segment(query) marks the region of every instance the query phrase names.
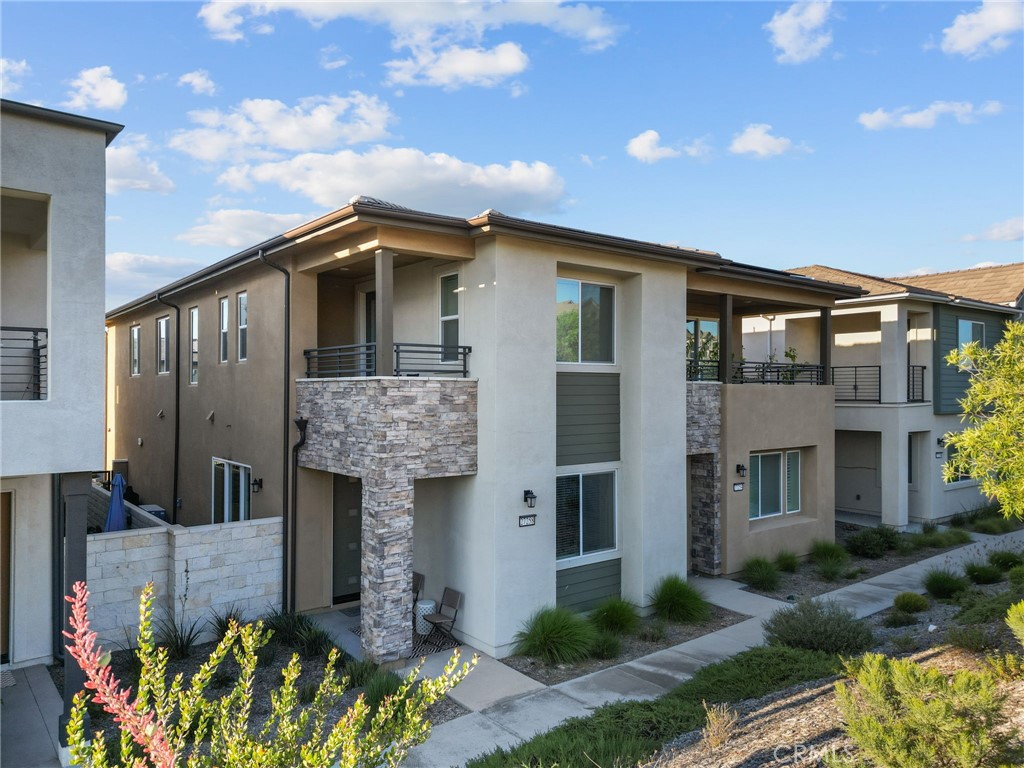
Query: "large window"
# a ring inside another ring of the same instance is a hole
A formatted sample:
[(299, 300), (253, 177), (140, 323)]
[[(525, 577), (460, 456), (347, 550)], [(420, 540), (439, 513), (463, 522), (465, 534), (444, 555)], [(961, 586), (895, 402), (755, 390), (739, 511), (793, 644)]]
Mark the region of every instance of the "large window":
[(692, 318), (686, 322), (686, 355), (688, 359), (706, 361), (717, 361), (719, 356), (719, 320)]
[(229, 308), (229, 299), (225, 297), (220, 299), (219, 304), (219, 331), (218, 336), (219, 360), (222, 364), (228, 362)]
[(615, 472), (592, 473), (558, 476), (556, 488), (556, 557), (561, 560), (616, 549), (616, 491)]
[(790, 513), (799, 512), (801, 507), (801, 470), (800, 451), (791, 451), (754, 454), (750, 455), (749, 484), (749, 518), (755, 519)]
[(140, 374), (140, 326), (135, 325), (130, 327), (130, 376), (136, 376)]
[[(944, 482), (948, 483), (954, 483), (972, 480), (971, 475), (966, 473), (958, 472), (949, 479)], [(948, 464), (953, 460), (957, 453), (957, 448), (953, 445), (948, 445), (946, 448), (946, 463)]]
[(614, 363), (615, 329), (614, 288), (610, 286), (584, 282), (572, 279), (558, 278), (556, 285), (556, 361), (570, 363)]
[(247, 359), (247, 292), (242, 292), (237, 295), (237, 317), (238, 327), (237, 348), (238, 360), (243, 361)]
[(981, 346), (985, 346), (985, 325), (983, 322), (960, 319), (958, 319), (958, 347), (961, 351), (969, 342), (978, 342)]
[(169, 316), (164, 316), (156, 320), (156, 365), (158, 374), (165, 374), (169, 372)]
[(189, 380), (190, 384), (197, 384), (198, 380), (199, 360), (199, 307), (193, 307), (189, 309), (189, 322), (190, 344), (189, 350), (190, 358)]
[(236, 522), (249, 519), (250, 514), (251, 482), (252, 471), (250, 466), (215, 458), (212, 465), (212, 487), (211, 502), (213, 523)]
[(458, 349), (459, 341), (459, 295), (458, 274), (443, 275), (440, 279), (440, 335), (441, 343), (444, 348), (442, 352), (442, 361), (454, 361), (459, 359)]

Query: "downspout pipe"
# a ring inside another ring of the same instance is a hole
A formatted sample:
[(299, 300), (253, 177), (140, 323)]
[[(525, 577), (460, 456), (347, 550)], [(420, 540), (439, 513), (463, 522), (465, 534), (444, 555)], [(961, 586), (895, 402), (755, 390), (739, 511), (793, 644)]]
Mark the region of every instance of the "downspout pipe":
[[(302, 417), (298, 417), (293, 420), (299, 432), (299, 439), (292, 449), (292, 471), (291, 494), (291, 510), (297, 510), (297, 495), (298, 491), (297, 482), (298, 456), (299, 451), (306, 442), (306, 432), (308, 424), (308, 420)], [(289, 582), (291, 589), (289, 596), (289, 604), (293, 609), (295, 602), (296, 560), (297, 549), (296, 544), (297, 537), (293, 533), (290, 541), (291, 547), (289, 554), (290, 560), (290, 577)]]
[[(295, 478), (291, 476), (291, 493), (286, 492), (286, 487), (289, 481), (290, 391), (291, 385), (290, 362), (290, 273), (285, 267), (267, 260), (265, 251), (261, 248), (258, 253), (258, 258), (263, 264), (280, 272), (284, 277), (284, 321), (282, 413), (283, 424), (282, 429), (283, 452), (282, 465), (282, 609), (290, 612), (294, 607), (294, 555), (294, 516)], [(288, 504), (291, 496), (292, 503)]]
[(175, 350), (174, 387), (174, 425), (172, 487), (171, 520), (172, 524), (177, 524), (178, 512), (179, 486), (180, 444), (180, 398), (182, 369), (181, 368), (180, 306), (163, 299), (159, 292), (155, 292), (155, 299), (159, 303), (174, 309), (175, 313)]

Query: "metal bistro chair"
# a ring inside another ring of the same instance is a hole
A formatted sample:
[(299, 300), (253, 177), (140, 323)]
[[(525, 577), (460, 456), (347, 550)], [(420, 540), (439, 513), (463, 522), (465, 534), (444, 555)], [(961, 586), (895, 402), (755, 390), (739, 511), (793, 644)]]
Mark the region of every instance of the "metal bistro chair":
[(420, 596), (425, 584), (425, 579), (424, 574), (413, 571), (412, 581), (413, 599), (413, 605), (415, 609), (416, 603), (420, 600)]
[(457, 617), (463, 596), (461, 592), (445, 587), (440, 607), (437, 613), (431, 614), (423, 618), (432, 625), (431, 635), (436, 631), (452, 642), (457, 642), (452, 634), (453, 626)]

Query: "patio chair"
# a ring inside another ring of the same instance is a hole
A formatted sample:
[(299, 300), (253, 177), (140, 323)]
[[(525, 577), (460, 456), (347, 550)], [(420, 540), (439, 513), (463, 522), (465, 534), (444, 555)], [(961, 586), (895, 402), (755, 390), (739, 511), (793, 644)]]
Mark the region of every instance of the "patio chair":
[(425, 578), (423, 574), (413, 571), (412, 583), (413, 597), (413, 607), (418, 602), (425, 583)]
[(462, 599), (462, 593), (446, 587), (443, 593), (441, 604), (437, 613), (427, 615), (423, 618), (432, 625), (431, 635), (436, 631), (451, 641), (455, 641), (452, 632), (453, 626), (458, 614)]

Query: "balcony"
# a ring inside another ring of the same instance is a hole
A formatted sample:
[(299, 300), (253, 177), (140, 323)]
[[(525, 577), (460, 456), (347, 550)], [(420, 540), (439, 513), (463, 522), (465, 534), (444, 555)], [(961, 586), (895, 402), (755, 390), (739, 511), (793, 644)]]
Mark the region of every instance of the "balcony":
[[(765, 363), (732, 363), (731, 368), (731, 375), (728, 383), (737, 384), (758, 384), (781, 385), (806, 384), (819, 385), (824, 384), (824, 367), (816, 364), (763, 362)], [(687, 363), (687, 380), (692, 381), (719, 381), (719, 360), (697, 360), (689, 359)]]
[(907, 373), (907, 402), (912, 403), (925, 402), (925, 374), (926, 366), (920, 365), (909, 365)]
[[(468, 357), (472, 350), (471, 346), (449, 346), (425, 344), (394, 343), (394, 376), (451, 376), (468, 378)], [(376, 375), (377, 345), (372, 343), (324, 347), (305, 350), (306, 366), (306, 378), (334, 378), (371, 377)]]
[(47, 400), (48, 354), (48, 332), (46, 328), (3, 326), (0, 330), (0, 400)]
[[(872, 366), (836, 366), (832, 368), (832, 378), (835, 389), (835, 402), (858, 402), (881, 403), (881, 366)], [(907, 365), (907, 386), (905, 403), (919, 403), (926, 402), (925, 391), (925, 379), (926, 365)]]

